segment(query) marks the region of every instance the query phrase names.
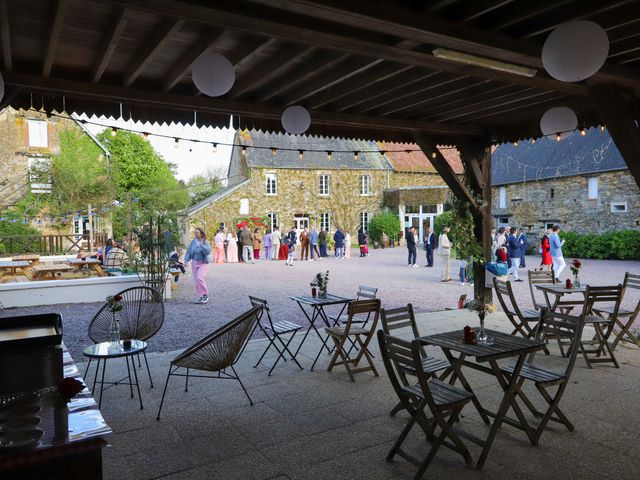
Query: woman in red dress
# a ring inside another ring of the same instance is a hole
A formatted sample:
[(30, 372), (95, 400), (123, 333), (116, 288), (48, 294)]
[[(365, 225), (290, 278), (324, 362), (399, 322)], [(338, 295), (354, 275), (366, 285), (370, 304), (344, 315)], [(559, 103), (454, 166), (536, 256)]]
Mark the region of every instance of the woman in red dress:
[(545, 234), (541, 240), (541, 245), (540, 250), (542, 255), (542, 259), (540, 267), (540, 270), (545, 270), (543, 269), (551, 270), (552, 266), (552, 260), (550, 252), (550, 242), (549, 237), (551, 230), (549, 229)]

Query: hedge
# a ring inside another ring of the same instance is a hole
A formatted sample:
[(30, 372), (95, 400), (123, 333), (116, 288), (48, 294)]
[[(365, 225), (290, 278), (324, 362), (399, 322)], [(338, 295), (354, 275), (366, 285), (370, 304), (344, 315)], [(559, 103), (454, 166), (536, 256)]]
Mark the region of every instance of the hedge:
[(392, 240), (397, 241), (401, 228), (399, 217), (396, 213), (389, 212), (385, 212), (375, 215), (370, 222), (368, 228), (368, 232), (372, 240), (379, 242), (383, 232)]
[(598, 234), (579, 234), (572, 232), (560, 232), (560, 237), (566, 241), (563, 247), (563, 254), (567, 257), (602, 259), (610, 259), (635, 260), (640, 259), (640, 231), (636, 230), (621, 230)]

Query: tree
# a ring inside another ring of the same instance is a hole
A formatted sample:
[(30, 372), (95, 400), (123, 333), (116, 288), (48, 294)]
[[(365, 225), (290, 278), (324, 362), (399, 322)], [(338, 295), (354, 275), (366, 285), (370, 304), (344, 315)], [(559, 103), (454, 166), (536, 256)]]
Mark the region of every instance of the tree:
[(186, 185), (189, 192), (191, 206), (196, 204), (220, 191), (223, 187), (220, 173), (213, 170), (209, 170), (203, 174), (199, 174), (194, 176), (189, 179)]

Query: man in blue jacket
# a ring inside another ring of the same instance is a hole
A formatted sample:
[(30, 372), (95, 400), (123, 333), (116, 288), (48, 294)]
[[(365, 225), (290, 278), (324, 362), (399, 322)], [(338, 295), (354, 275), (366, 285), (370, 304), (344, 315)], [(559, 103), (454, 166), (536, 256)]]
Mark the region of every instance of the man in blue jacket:
[(518, 236), (517, 238), (520, 249), (521, 254), (520, 259), (520, 268), (526, 268), (525, 260), (525, 256), (527, 249), (528, 245), (528, 241), (527, 236), (522, 227), (518, 228)]
[(338, 228), (335, 233), (333, 238), (335, 243), (336, 252), (336, 256), (340, 259), (344, 258), (344, 244), (345, 236), (343, 232), (342, 232), (340, 228)]
[(510, 234), (507, 239), (508, 253), (509, 257), (511, 260), (511, 266), (508, 270), (507, 274), (512, 274), (515, 282), (522, 282), (518, 274), (518, 269), (520, 265), (521, 253), (520, 245), (516, 236), (517, 229), (514, 227), (510, 227)]

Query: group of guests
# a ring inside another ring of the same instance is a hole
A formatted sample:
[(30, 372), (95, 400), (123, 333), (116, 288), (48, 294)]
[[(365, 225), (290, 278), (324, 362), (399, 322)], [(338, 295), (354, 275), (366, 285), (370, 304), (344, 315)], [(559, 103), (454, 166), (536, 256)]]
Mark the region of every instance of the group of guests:
[[(431, 227), (427, 228), (424, 238), (424, 248), (426, 252), (426, 267), (432, 268), (434, 265), (434, 252), (437, 252), (441, 256), (443, 268), (442, 267), (441, 282), (446, 283), (451, 282), (451, 267), (450, 267), (452, 243), (448, 236), (450, 228), (445, 225), (441, 233), (437, 238)], [(408, 250), (408, 266), (414, 268), (418, 267), (417, 263), (417, 256), (418, 234), (415, 227), (410, 227), (407, 231), (405, 242)], [(460, 271), (459, 273), (461, 286), (467, 281), (467, 260), (460, 260)]]
[(100, 260), (104, 268), (108, 272), (113, 272), (121, 270), (123, 266), (127, 264), (129, 258), (128, 253), (128, 249), (124, 240), (118, 240), (114, 241), (112, 238), (106, 240), (106, 244), (98, 243), (95, 255), (90, 255), (81, 248), (77, 254), (77, 258), (84, 258), (88, 256)]

